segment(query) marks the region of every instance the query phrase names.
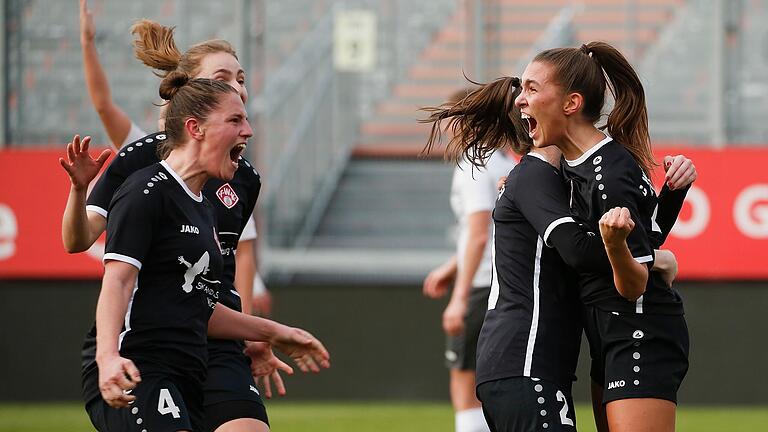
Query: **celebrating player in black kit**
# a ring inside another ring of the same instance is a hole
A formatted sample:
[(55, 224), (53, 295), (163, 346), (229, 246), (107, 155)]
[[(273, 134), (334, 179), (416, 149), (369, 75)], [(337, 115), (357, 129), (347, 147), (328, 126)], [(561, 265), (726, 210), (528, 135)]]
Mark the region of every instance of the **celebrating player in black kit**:
[[(90, 416), (100, 430), (112, 426), (123, 430), (130, 424), (155, 424), (154, 430), (201, 429), (202, 403), (202, 380), (205, 376), (206, 350), (206, 326), (211, 336), (233, 339), (271, 340), (293, 357), (301, 367), (316, 368), (315, 361), (327, 367), (327, 353), (318, 341), (302, 330), (289, 328), (273, 322), (243, 315), (220, 305), (211, 313), (220, 289), (222, 275), (222, 260), (210, 201), (203, 200), (200, 190), (209, 177), (231, 179), (238, 167), (239, 157), (251, 132), (242, 102), (234, 88), (216, 80), (189, 80), (186, 74), (174, 72), (164, 79), (161, 94), (172, 99), (167, 115), (166, 145), (172, 149), (167, 160), (139, 171), (131, 176), (116, 193), (109, 208), (105, 277), (97, 311), (97, 371), (86, 352), (84, 382)], [(139, 373), (128, 358), (134, 359), (142, 375), (142, 382), (130, 396), (123, 392), (136, 386)], [(115, 410), (104, 405), (123, 406), (134, 399), (136, 403), (128, 410)], [(125, 371), (135, 380), (126, 380)]]
[[(554, 167), (559, 166), (560, 152), (556, 147), (540, 148), (534, 136), (534, 148), (509, 175), (494, 211), (494, 273), (489, 308), (478, 345), (477, 391), (493, 431), (576, 430), (570, 390), (578, 354), (581, 326), (576, 277), (562, 262), (582, 272), (615, 275), (617, 282), (623, 283), (635, 275), (625, 269), (621, 260), (608, 260), (602, 243), (594, 234), (598, 229), (590, 227), (591, 233), (580, 227), (570, 213), (567, 194), (560, 175)], [(521, 84), (519, 78), (504, 78), (482, 87), (458, 104), (435, 108), (429, 120), (435, 122), (430, 143), (440, 136), (440, 120), (449, 119), (455, 138), (449, 143), (448, 152), (452, 158), (475, 156), (474, 162), (481, 166), (486, 155), (503, 145), (510, 145), (519, 153), (526, 154), (532, 145), (520, 122), (520, 111), (513, 105)], [(676, 185), (691, 181), (691, 162), (682, 156), (670, 159), (669, 180)], [(667, 200), (661, 213), (666, 219), (659, 221), (667, 234), (679, 211), (684, 194), (666, 194)], [(666, 251), (657, 251), (656, 269), (675, 271), (674, 257)], [(623, 250), (630, 253), (625, 244)]]
[[(250, 342), (247, 350), (252, 362), (242, 354), (242, 342), (209, 339), (208, 369), (205, 390), (205, 430), (212, 430), (229, 425), (261, 431), (268, 423), (263, 404), (250, 376), (249, 363), (254, 375), (270, 375), (282, 394), (284, 389), (276, 368), (291, 371), (289, 367), (273, 356), (267, 344)], [(195, 45), (182, 55), (174, 46), (171, 29), (143, 19), (132, 28), (138, 37), (137, 54), (147, 65), (160, 69), (171, 69), (175, 67), (186, 72), (227, 82), (237, 89), (244, 103), (247, 99), (243, 72), (232, 48), (226, 41), (212, 40)], [(86, 218), (84, 203), (77, 202), (77, 194), (71, 192), (63, 227), (65, 243), (69, 235), (70, 248), (82, 250), (88, 248), (102, 231), (110, 200), (117, 189), (131, 173), (158, 161), (157, 147), (165, 140), (165, 133), (155, 133), (123, 146), (119, 154), (105, 172), (88, 198), (88, 214)], [(240, 298), (233, 285), (235, 265), (234, 250), (241, 232), (253, 209), (260, 185), (258, 174), (244, 158), (239, 158), (239, 168), (230, 182), (212, 179), (203, 187), (203, 193), (211, 202), (217, 213), (219, 238), (224, 255), (224, 275), (221, 279), (219, 302), (240, 311)], [(73, 189), (76, 184), (88, 185), (101, 164), (88, 158), (86, 140), (82, 149), (77, 141), (70, 149), (70, 160), (79, 160), (68, 170), (73, 177)], [(86, 350), (93, 351), (95, 341), (92, 334), (86, 342)], [(301, 362), (299, 366), (304, 370), (314, 368), (314, 364)], [(269, 382), (264, 380), (269, 398)], [(67, 218), (67, 212), (75, 217)]]

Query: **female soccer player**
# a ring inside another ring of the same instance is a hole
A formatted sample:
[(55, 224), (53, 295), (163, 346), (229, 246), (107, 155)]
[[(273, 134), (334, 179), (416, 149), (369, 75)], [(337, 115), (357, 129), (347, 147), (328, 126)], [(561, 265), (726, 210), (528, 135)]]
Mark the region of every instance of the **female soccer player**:
[(230, 181), (238, 167), (238, 159), (252, 133), (243, 104), (235, 89), (223, 82), (206, 79), (193, 79), (183, 72), (173, 72), (164, 78), (160, 90), (161, 97), (170, 101), (166, 115), (166, 140), (161, 149), (169, 154), (166, 159), (133, 173), (117, 191), (109, 207), (104, 277), (96, 315), (97, 339), (95, 360), (97, 367), (83, 378), (86, 394), (97, 394), (87, 405), (89, 415), (99, 430), (135, 430), (137, 426), (147, 430), (202, 430), (203, 383), (206, 373), (207, 335), (220, 338), (265, 340), (289, 353), (302, 365), (317, 368), (316, 361), (327, 367), (327, 352), (316, 339), (304, 331), (236, 312), (217, 302), (224, 269), (213, 209), (200, 191), (211, 176)]
[[(447, 336), (446, 363), (450, 369), (450, 393), (455, 415), (455, 432), (476, 432), (489, 431), (475, 392), (475, 365), (477, 341), (487, 307), (491, 277), (491, 242), (492, 222), (491, 215), (498, 192), (496, 185), (500, 177), (506, 176), (515, 165), (514, 155), (507, 148), (492, 153), (484, 167), (475, 167), (465, 160), (460, 161), (454, 169), (450, 198), (451, 206), (458, 222), (458, 234), (456, 254), (447, 262), (430, 272), (424, 282), (423, 290), (425, 295), (432, 298), (442, 297), (453, 282), (453, 290), (448, 304), (443, 314), (443, 328)], [(449, 99), (449, 103), (456, 104), (466, 97), (474, 89), (468, 88), (454, 93)]]
[[(84, 201), (86, 187), (99, 170), (106, 154), (94, 161), (88, 157), (86, 140), (81, 148), (77, 140), (68, 151), (73, 165), (64, 164), (70, 173), (73, 184), (63, 224), (63, 236), (69, 249), (86, 250), (102, 232), (109, 203), (116, 190), (131, 173), (158, 161), (156, 146), (163, 141), (165, 134), (155, 133), (125, 146), (101, 178), (89, 199), (89, 212), (85, 212)], [(224, 255), (225, 273), (219, 301), (238, 311), (241, 306), (241, 299), (233, 285), (236, 276), (242, 293), (243, 279), (250, 283), (254, 277), (242, 277), (243, 268), (254, 269), (251, 244), (240, 241), (236, 257), (234, 250), (241, 232), (246, 236), (252, 223), (250, 217), (260, 186), (259, 177), (246, 160), (242, 158), (234, 179), (228, 182), (213, 179), (205, 185), (203, 192), (213, 204), (217, 213), (219, 236)], [(209, 366), (205, 401), (207, 430), (222, 430), (244, 424), (257, 430), (268, 422), (262, 401), (253, 384), (249, 369), (249, 359), (243, 355), (243, 343), (211, 339), (209, 343)], [(136, 53), (152, 66), (159, 62), (166, 68), (183, 65), (190, 73), (226, 81), (238, 90), (244, 103), (247, 99), (247, 92), (244, 87), (244, 74), (230, 45), (224, 41), (208, 41), (195, 46), (182, 56), (173, 43), (172, 30), (145, 20), (133, 27), (140, 39)], [(110, 135), (125, 136), (131, 122), (109, 97), (109, 88), (92, 44), (93, 24), (85, 2), (81, 2), (81, 34), (89, 91), (99, 112), (113, 121), (104, 123)], [(247, 352), (251, 359), (250, 369), (257, 376), (265, 375), (266, 396), (271, 397), (269, 378), (273, 380), (280, 394), (284, 394), (285, 390), (277, 368), (291, 373), (292, 369), (275, 358), (264, 344), (250, 343)], [(95, 340), (92, 333), (86, 341), (86, 350), (92, 353)], [(152, 57), (158, 51), (167, 55), (163, 58)], [(235, 258), (238, 262), (238, 271), (235, 277)], [(244, 309), (251, 304), (244, 301)], [(246, 289), (243, 296), (251, 293)]]
[[(518, 78), (504, 78), (482, 87), (460, 103), (434, 109), (429, 120), (435, 122), (429, 144), (440, 136), (440, 120), (449, 119), (454, 136), (447, 149), (451, 158), (470, 157), (476, 165), (481, 165), (488, 153), (508, 144), (521, 154), (527, 154), (510, 174), (494, 209), (494, 274), (487, 315), (478, 344), (477, 390), (491, 428), (496, 431), (575, 430), (570, 390), (577, 359), (581, 329), (580, 313), (576, 296), (575, 277), (570, 275), (561, 258), (573, 268), (612, 273), (603, 245), (595, 236), (595, 231), (587, 232), (574, 222), (567, 205), (567, 193), (555, 167), (559, 166), (560, 152), (555, 148), (533, 148), (520, 123), (520, 110), (514, 107), (514, 99), (520, 92)], [(667, 175), (675, 177), (673, 185), (680, 187), (679, 168), (693, 166), (684, 157), (675, 157)], [(674, 258), (664, 251), (657, 251), (658, 270), (675, 270)], [(672, 215), (673, 223), (682, 202), (680, 196), (669, 202), (663, 215)], [(614, 271), (618, 281), (631, 276), (617, 262)], [(664, 220), (661, 224), (670, 230), (671, 222)], [(549, 249), (552, 244), (560, 255)]]
[[(681, 296), (654, 273), (648, 271), (653, 259), (653, 245), (661, 230), (656, 221), (658, 199), (649, 180), (654, 161), (651, 151), (643, 87), (636, 73), (621, 53), (607, 43), (592, 42), (579, 48), (563, 48), (544, 51), (535, 57), (523, 74), (523, 90), (516, 102), (528, 123), (528, 132), (536, 147), (557, 146), (564, 155), (563, 172), (570, 185), (571, 209), (578, 218), (594, 229), (606, 212), (616, 207), (624, 207), (636, 224), (626, 239), (609, 235), (605, 240), (605, 247), (615, 272), (579, 271), (581, 298), (584, 305), (585, 326), (593, 359), (592, 378), (602, 388), (608, 426), (611, 431), (674, 431), (677, 390), (688, 369), (688, 337)], [(607, 134), (595, 127), (603, 109), (606, 88), (614, 95), (615, 103), (607, 119)], [(616, 278), (618, 272), (629, 277)]]

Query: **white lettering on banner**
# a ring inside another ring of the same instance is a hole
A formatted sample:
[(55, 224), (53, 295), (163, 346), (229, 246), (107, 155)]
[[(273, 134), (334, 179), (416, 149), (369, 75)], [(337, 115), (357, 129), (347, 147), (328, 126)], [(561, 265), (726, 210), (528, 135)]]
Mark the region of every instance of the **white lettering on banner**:
[(733, 215), (734, 221), (738, 229), (746, 236), (755, 239), (761, 239), (768, 238), (768, 184), (756, 184), (745, 188), (737, 197), (733, 209)]
[(10, 206), (0, 203), (0, 260), (4, 260), (10, 258), (15, 254), (16, 248), (15, 240), (18, 234), (18, 228), (16, 218), (14, 213)]
[(687, 220), (678, 219), (670, 233), (672, 236), (683, 239), (688, 239), (699, 236), (707, 227), (710, 220), (711, 213), (709, 200), (705, 192), (696, 186), (692, 186), (688, 192), (685, 200), (691, 207), (691, 217)]

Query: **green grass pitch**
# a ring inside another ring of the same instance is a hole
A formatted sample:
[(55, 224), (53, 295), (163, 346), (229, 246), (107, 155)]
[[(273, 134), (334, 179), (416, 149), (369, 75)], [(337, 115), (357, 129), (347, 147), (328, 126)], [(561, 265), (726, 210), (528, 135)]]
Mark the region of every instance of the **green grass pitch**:
[[(387, 431), (410, 432), (449, 432), (453, 430), (453, 416), (450, 406), (444, 403), (405, 402), (393, 403), (353, 403), (347, 402), (337, 403), (325, 402), (319, 403), (278, 401), (267, 403), (273, 430), (277, 432), (362, 432)], [(17, 404), (0, 404), (0, 432), (80, 432), (93, 430), (81, 406), (73, 403), (59, 404)], [(682, 407), (678, 413), (677, 432), (750, 432), (762, 430), (768, 425), (768, 406), (748, 407)], [(588, 406), (580, 405), (577, 409), (578, 430), (582, 432), (595, 431)]]

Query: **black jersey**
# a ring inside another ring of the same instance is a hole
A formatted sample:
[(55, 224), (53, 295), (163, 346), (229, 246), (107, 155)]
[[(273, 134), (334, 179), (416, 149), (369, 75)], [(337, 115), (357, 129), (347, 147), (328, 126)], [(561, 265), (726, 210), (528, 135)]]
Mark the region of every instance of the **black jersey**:
[[(238, 311), (242, 310), (239, 296), (234, 288), (235, 266), (235, 252), (241, 233), (253, 211), (261, 186), (260, 177), (254, 167), (244, 158), (240, 158), (239, 165), (232, 180), (227, 182), (217, 179), (208, 180), (203, 189), (203, 195), (207, 197), (215, 209), (218, 223), (217, 229), (224, 259), (224, 271), (219, 302)], [(87, 199), (87, 210), (98, 213), (107, 218), (108, 214), (107, 210), (115, 192), (130, 175), (143, 168), (158, 162), (157, 145), (166, 139), (166, 134), (159, 132), (147, 136), (122, 147), (116, 156), (99, 179)]]
[(576, 280), (556, 250), (547, 246), (547, 238), (559, 225), (574, 225), (567, 206), (567, 194), (559, 172), (537, 154), (529, 154), (511, 171), (493, 212), (494, 227), (493, 248), (493, 274), (488, 309), (478, 342), (477, 383), (518, 376), (534, 377), (554, 382), (569, 389), (574, 377), (580, 344), (581, 324)]
[[(210, 202), (201, 195), (195, 195), (169, 166), (163, 161), (140, 170), (130, 176), (116, 192), (110, 204), (107, 222), (107, 241), (104, 260), (116, 260), (132, 264), (139, 269), (137, 282), (131, 297), (119, 341), (119, 349), (121, 356), (131, 359), (140, 370), (158, 372), (182, 376), (203, 383), (207, 362), (207, 330), (208, 320), (216, 304), (221, 283), (223, 260), (217, 237), (215, 215)], [(95, 357), (84, 357), (84, 374), (97, 381)], [(98, 393), (98, 386), (86, 386), (86, 400)], [(86, 353), (94, 352), (93, 347), (87, 347)]]
[[(574, 161), (563, 160), (562, 168), (565, 178), (570, 184), (570, 208), (575, 217), (595, 231), (599, 233), (599, 220), (605, 212), (614, 207), (627, 207), (636, 226), (626, 240), (635, 261), (652, 266), (654, 258), (653, 248), (666, 236), (657, 220), (658, 199), (651, 182), (629, 152), (621, 145), (610, 138), (606, 138)], [(611, 312), (683, 314), (681, 297), (675, 290), (668, 288), (658, 272), (650, 272), (645, 294), (634, 302), (624, 299), (616, 290), (611, 272), (579, 271), (582, 302)]]

